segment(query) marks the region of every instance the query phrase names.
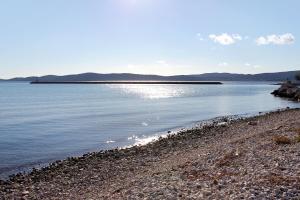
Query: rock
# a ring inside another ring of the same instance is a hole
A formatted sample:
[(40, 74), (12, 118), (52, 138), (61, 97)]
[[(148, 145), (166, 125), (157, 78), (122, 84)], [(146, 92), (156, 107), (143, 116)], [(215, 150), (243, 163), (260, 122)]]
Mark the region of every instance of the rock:
[(254, 126), (258, 125), (258, 122), (254, 121), (250, 121), (249, 123), (248, 121), (248, 125)]
[(214, 178), (213, 184), (218, 185), (218, 181), (215, 179)]
[(227, 122), (219, 122), (217, 125), (217, 126), (226, 127), (227, 126)]
[(298, 101), (300, 101), (300, 90), (298, 88), (298, 90), (294, 96), (294, 99)]
[(22, 195), (28, 195), (29, 193), (29, 191), (24, 191), (23, 190)]
[(297, 87), (297, 85), (290, 83), (292, 82), (287, 82), (283, 84), (282, 84), (280, 88), (276, 90), (275, 90), (270, 94), (273, 94), (275, 96), (283, 97), (291, 99), (296, 101), (300, 101), (300, 88)]

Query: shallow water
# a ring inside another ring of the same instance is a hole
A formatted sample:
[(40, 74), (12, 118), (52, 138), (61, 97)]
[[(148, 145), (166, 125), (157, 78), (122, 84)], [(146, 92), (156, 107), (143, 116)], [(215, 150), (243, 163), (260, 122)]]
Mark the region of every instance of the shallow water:
[(27, 83), (7, 83), (0, 83), (0, 177), (29, 168), (37, 164), (41, 164), (74, 155), (78, 155), (90, 151), (126, 146), (151, 139), (155, 135), (163, 133), (169, 130), (187, 126), (199, 121), (226, 115), (247, 114), (255, 114), (261, 111), (270, 111), (278, 108), (293, 107), (299, 107), (299, 104), (273, 97), (270, 92), (278, 87), (269, 83), (244, 83), (234, 82), (221, 85), (31, 85)]

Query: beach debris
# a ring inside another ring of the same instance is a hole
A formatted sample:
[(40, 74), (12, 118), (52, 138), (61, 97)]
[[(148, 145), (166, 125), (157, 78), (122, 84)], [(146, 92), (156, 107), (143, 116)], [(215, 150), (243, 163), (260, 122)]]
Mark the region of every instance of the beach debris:
[(277, 135), (273, 137), (273, 141), (274, 140), (276, 144), (291, 144), (292, 142), (292, 140), (285, 136), (281, 135)]

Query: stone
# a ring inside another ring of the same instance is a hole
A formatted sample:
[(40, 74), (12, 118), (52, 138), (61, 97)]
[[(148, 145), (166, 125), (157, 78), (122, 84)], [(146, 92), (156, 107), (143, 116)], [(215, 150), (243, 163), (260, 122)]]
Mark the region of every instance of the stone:
[(29, 193), (29, 191), (24, 191), (23, 190), (22, 195), (28, 195)]
[(273, 94), (275, 96), (283, 97), (291, 99), (296, 101), (300, 101), (300, 88), (298, 88), (296, 84), (292, 84), (291, 82), (287, 82), (283, 84), (282, 84), (280, 88), (276, 90), (275, 90), (270, 94)]
[(249, 123), (248, 121), (248, 125), (254, 126), (258, 125), (258, 122), (254, 121), (250, 121)]

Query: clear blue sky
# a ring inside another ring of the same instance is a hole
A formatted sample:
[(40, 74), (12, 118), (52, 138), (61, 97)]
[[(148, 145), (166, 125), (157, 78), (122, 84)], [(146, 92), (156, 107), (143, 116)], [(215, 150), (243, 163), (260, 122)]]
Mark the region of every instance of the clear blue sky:
[(295, 70), (300, 69), (300, 48), (298, 40), (300, 38), (299, 13), (300, 0), (286, 0), (282, 1), (266, 0), (181, 0), (5, 0), (0, 1), (0, 78), (6, 78), (20, 76), (55, 74), (71, 74), (85, 72), (96, 72), (100, 73), (121, 72), (163, 74), (193, 74), (209, 72), (224, 72), (253, 73)]

